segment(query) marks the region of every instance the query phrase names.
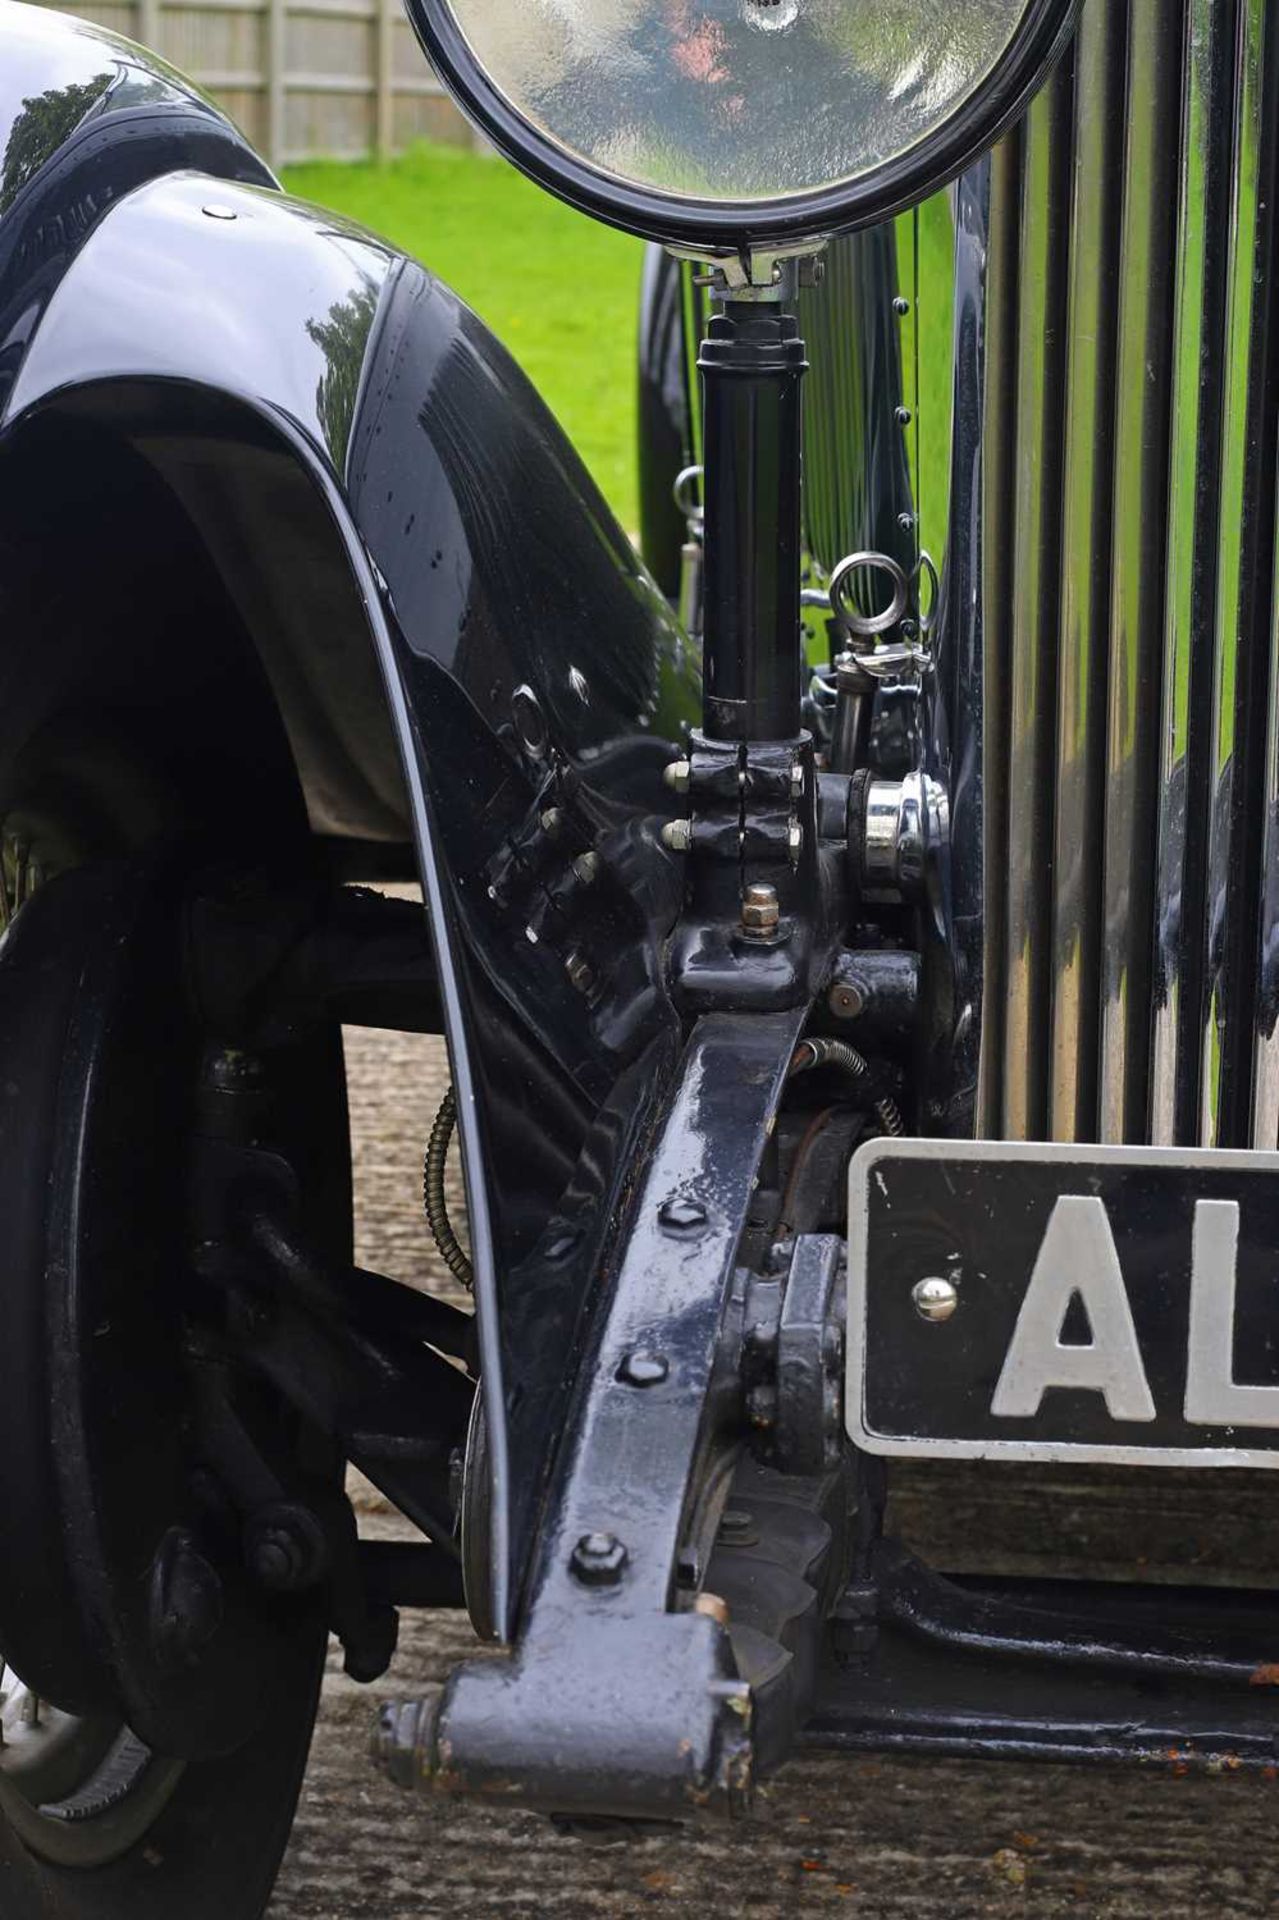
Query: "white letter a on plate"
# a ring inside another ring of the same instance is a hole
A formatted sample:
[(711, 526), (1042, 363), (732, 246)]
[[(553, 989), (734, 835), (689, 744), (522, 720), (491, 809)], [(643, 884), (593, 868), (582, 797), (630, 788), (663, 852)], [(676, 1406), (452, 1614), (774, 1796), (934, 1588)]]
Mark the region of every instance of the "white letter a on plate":
[[(991, 1405), (992, 1416), (1025, 1419), (1037, 1414), (1046, 1388), (1067, 1387), (1102, 1393), (1112, 1420), (1149, 1422), (1156, 1417), (1111, 1228), (1102, 1200), (1095, 1196), (1061, 1196), (1055, 1204), (1030, 1280)], [(1082, 1298), (1093, 1337), (1088, 1345), (1063, 1345), (1060, 1336), (1074, 1295)]]

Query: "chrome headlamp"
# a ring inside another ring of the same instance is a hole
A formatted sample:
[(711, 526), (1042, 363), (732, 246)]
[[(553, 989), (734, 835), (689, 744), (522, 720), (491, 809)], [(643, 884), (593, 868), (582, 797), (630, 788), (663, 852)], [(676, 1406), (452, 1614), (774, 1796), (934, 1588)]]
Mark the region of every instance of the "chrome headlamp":
[(786, 247), (806, 238), (883, 218), (947, 181), (994, 139), (1034, 91), (1069, 30), (1076, 0), (408, 0), (410, 16), (431, 62), (470, 117), (523, 170), (581, 210), (651, 239), (694, 250)]

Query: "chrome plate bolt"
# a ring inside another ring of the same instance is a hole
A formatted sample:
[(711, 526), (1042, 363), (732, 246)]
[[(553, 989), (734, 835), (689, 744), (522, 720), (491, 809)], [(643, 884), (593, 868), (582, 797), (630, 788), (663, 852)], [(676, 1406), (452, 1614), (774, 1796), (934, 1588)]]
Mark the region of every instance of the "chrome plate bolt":
[(912, 1300), (919, 1315), (928, 1322), (941, 1323), (949, 1320), (955, 1312), (959, 1303), (958, 1291), (953, 1281), (939, 1276), (929, 1276), (918, 1281), (912, 1290)]

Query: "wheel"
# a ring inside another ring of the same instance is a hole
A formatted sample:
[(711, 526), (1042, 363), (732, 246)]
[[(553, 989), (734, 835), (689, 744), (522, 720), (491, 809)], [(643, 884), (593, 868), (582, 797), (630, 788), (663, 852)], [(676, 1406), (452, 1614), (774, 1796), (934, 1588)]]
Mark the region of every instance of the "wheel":
[[(196, 1240), (246, 1063), (196, 1017), (188, 987), (190, 877), (210, 855), (209, 837), (138, 744), (138, 731), (86, 719), (82, 681), (57, 699), (56, 675), (75, 676), (76, 648), (50, 659), (29, 724), (9, 704), (0, 731), (0, 1338), (0, 1905), (5, 1920), (249, 1920), (262, 1914), (287, 1840), (311, 1736), (326, 1641), (328, 1600), (321, 1581), (270, 1581), (248, 1555), (240, 1488), (227, 1489), (208, 1465), (206, 1403), (215, 1398), (262, 1470), (336, 1498), (342, 1465), (323, 1436), (219, 1348), (230, 1310), (200, 1272)], [(315, 1246), (350, 1261), (349, 1157), (340, 1041), (329, 1031), (276, 1044), (250, 1077), (252, 1149), (284, 1177)], [(270, 855), (298, 863), (306, 851), (296, 838)]]

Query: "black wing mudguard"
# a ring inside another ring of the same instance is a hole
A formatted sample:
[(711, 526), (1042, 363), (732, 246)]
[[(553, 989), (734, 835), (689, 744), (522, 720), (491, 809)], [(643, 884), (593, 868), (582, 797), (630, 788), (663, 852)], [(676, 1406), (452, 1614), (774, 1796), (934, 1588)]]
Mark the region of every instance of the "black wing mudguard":
[[(169, 146), (152, 133), (145, 163), (124, 172), (112, 140), (140, 140), (123, 106), (115, 135), (93, 125), (120, 74), (150, 71), (148, 59), (96, 29), (0, 1), (0, 139), (28, 154), (17, 194), (0, 197), (0, 309), (8, 319), (0, 410), (0, 495), (48, 517), (92, 514), (95, 484), (106, 507), (122, 459), (143, 463), (197, 538), (265, 670), (316, 831), (361, 843), (414, 844), (434, 930), (465, 1157), (493, 1480), (492, 1602), (495, 1630), (506, 1634), (596, 1277), (605, 1269), (634, 1147), (650, 1127), (678, 1047), (678, 1026), (663, 983), (662, 948), (683, 890), (678, 863), (661, 847), (662, 769), (696, 704), (695, 667), (663, 601), (546, 408), (481, 322), (429, 274), (358, 227), (281, 195), (229, 125), (160, 67), (154, 82), (180, 96)], [(187, 145), (186, 115), (209, 127), (218, 163)], [(71, 164), (88, 126), (101, 185)], [(62, 238), (51, 253), (33, 211), (39, 193)], [(71, 177), (86, 214), (76, 225), (58, 197)], [(135, 550), (165, 535), (143, 521), (122, 534)], [(47, 102), (67, 86), (91, 89), (62, 111)], [(172, 649), (188, 645), (180, 604), (173, 607)], [(30, 220), (6, 255), (24, 195)]]

